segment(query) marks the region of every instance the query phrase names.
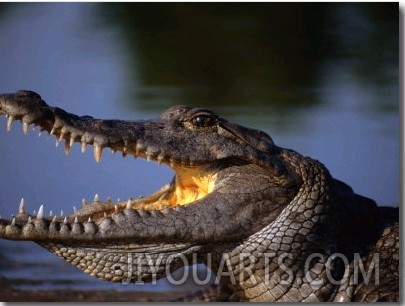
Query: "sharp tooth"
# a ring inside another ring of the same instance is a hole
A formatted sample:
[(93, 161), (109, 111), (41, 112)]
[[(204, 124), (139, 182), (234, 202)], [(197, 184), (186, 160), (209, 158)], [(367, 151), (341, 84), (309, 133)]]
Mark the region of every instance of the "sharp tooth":
[(56, 222), (56, 215), (55, 215), (52, 220), (53, 223)]
[(86, 206), (87, 204), (86, 200), (83, 198), (82, 201), (82, 206)]
[(74, 223), (78, 223), (78, 217), (76, 216), (74, 220)]
[(26, 136), (28, 133), (29, 128), (29, 124), (25, 122), (23, 122), (23, 131)]
[(72, 147), (74, 143), (75, 138), (72, 134), (69, 141), (69, 146)]
[(38, 137), (41, 137), (44, 130), (41, 129), (38, 134)]
[(13, 116), (9, 116), (8, 118), (7, 125), (7, 131), (10, 131), (12, 126), (13, 120), (14, 122), (14, 118)]
[(87, 143), (83, 141), (81, 144), (81, 152), (84, 153), (85, 152), (87, 147)]
[(16, 220), (14, 216), (11, 223), (11, 226), (15, 226)]
[(67, 138), (65, 141), (65, 154), (68, 155), (70, 151), (71, 145), (70, 147), (70, 142), (68, 142)]
[(32, 219), (30, 215), (27, 222), (28, 223), (32, 223)]
[(67, 224), (68, 223), (66, 215), (63, 221), (64, 224)]
[(147, 153), (146, 156), (147, 161), (150, 162), (152, 158), (151, 156), (152, 155)]
[(19, 213), (22, 214), (25, 212), (25, 202), (23, 197), (20, 202), (19, 209)]
[(158, 165), (161, 165), (162, 162), (164, 158), (165, 157), (161, 154), (157, 156), (157, 161)]
[(65, 136), (65, 135), (62, 131), (59, 136), (59, 141), (63, 140)]
[(54, 125), (51, 130), (49, 134), (49, 135), (53, 135), (55, 133), (56, 129), (55, 125)]
[(96, 162), (99, 162), (101, 158), (102, 154), (102, 147), (98, 146), (99, 145), (94, 145), (94, 155)]
[(126, 209), (131, 209), (132, 205), (131, 206), (131, 201), (129, 198), (126, 204)]
[(59, 145), (60, 140), (57, 138), (56, 138), (55, 142), (56, 140), (55, 145), (57, 148)]
[(94, 198), (94, 202), (98, 202), (99, 200), (99, 195), (97, 194), (95, 194)]
[(64, 215), (64, 214), (63, 210), (61, 210), (60, 215), (62, 218)]
[(88, 223), (91, 223), (92, 221), (90, 216), (88, 219)]
[(139, 155), (139, 150), (140, 152), (143, 148), (143, 146), (140, 141), (137, 141), (137, 143), (135, 147), (136, 156), (137, 155)]
[(38, 219), (42, 219), (44, 214), (44, 209), (43, 205), (41, 205), (38, 211), (37, 218)]
[(114, 205), (114, 208), (115, 212), (118, 212), (118, 206), (116, 205)]

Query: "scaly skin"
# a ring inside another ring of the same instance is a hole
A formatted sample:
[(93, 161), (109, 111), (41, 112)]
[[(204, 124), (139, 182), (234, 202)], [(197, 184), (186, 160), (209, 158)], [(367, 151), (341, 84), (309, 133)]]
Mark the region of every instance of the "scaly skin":
[(43, 206), (36, 215), (26, 214), (23, 201), (17, 215), (10, 220), (0, 219), (0, 238), (34, 241), (86, 272), (103, 279), (116, 282), (150, 281), (163, 277), (185, 264), (201, 262), (210, 266), (220, 280), (219, 284), (181, 300), (301, 301), (397, 301), (399, 296), (399, 245), (398, 208), (377, 207), (373, 201), (354, 193), (349, 186), (333, 178), (321, 163), (290, 150), (276, 146), (270, 137), (264, 133), (231, 123), (208, 110), (179, 106), (172, 107), (156, 119), (145, 121), (100, 120), (87, 116), (80, 117), (47, 105), (38, 94), (28, 91), (20, 91), (14, 94), (0, 95), (0, 113), (8, 116), (8, 130), (14, 120), (22, 120), (24, 133), (33, 123), (64, 141), (67, 155), (74, 142), (80, 142), (84, 151), (89, 144), (93, 146), (96, 161), (100, 161), (103, 149), (107, 148), (169, 165), (176, 173), (172, 182), (153, 194), (141, 199), (115, 203), (95, 201), (82, 207), (71, 216), (45, 217)]

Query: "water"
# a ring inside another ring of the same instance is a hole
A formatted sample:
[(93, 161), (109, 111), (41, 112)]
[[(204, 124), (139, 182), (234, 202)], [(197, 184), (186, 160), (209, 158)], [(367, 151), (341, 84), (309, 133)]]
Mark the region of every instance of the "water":
[[(210, 107), (231, 121), (266, 131), (278, 145), (291, 148), (323, 162), (334, 176), (348, 183), (356, 192), (374, 199), (381, 205), (397, 206), (399, 202), (399, 135), (398, 18), (391, 18), (389, 6), (337, 4), (319, 7), (291, 4), (287, 7), (280, 5), (246, 9), (240, 3), (231, 10), (218, 4), (211, 6), (165, 4), (156, 11), (146, 4), (131, 4), (123, 5), (72, 3), (3, 4), (0, 8), (0, 92), (14, 92), (20, 89), (30, 89), (38, 92), (49, 104), (58, 106), (76, 114), (105, 118), (135, 119), (155, 117), (169, 105), (184, 104)], [(5, 131), (6, 119), (2, 117), (0, 133), (0, 214), (7, 218), (16, 212), (21, 196), (25, 198), (29, 210), (35, 211), (44, 203), (47, 211), (71, 213), (73, 206), (80, 207), (82, 198), (92, 199), (97, 192), (102, 200), (109, 196), (114, 199), (151, 193), (171, 180), (173, 173), (168, 168), (141, 160), (126, 159), (104, 152), (101, 164), (94, 161), (92, 150), (82, 154), (78, 145), (73, 147), (69, 156), (65, 156), (63, 147), (55, 147), (54, 138), (38, 137), (36, 132), (23, 136), (21, 124), (15, 123), (11, 132)], [(12, 278), (49, 280), (36, 284), (24, 284), (30, 288), (114, 288), (140, 290), (103, 282), (82, 273), (32, 243), (0, 241), (0, 253), (9, 263), (1, 269), (0, 275)], [(141, 290), (155, 290), (156, 286), (146, 285)], [(157, 288), (170, 288), (162, 281)]]

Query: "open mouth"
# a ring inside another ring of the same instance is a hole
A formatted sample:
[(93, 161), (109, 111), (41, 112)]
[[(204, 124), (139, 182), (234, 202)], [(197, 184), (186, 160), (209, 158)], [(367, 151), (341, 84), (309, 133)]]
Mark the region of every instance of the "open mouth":
[[(18, 231), (27, 228), (25, 237), (31, 238), (35, 236), (41, 239), (47, 235), (41, 235), (42, 227), (47, 227), (58, 234), (54, 237), (59, 237), (65, 226), (78, 233), (87, 232), (93, 237), (93, 226), (98, 225), (98, 237), (140, 237), (139, 230), (143, 230), (145, 236), (156, 235), (156, 226), (143, 221), (151, 217), (157, 225), (162, 214), (167, 214), (166, 222), (171, 222), (170, 228), (177, 230), (176, 234), (164, 234), (165, 226), (161, 227), (162, 235), (176, 237), (189, 235), (193, 239), (199, 239), (201, 232), (207, 232), (206, 237), (215, 234), (214, 227), (204, 226), (209, 223), (214, 224), (222, 215), (216, 213), (218, 209), (229, 211), (225, 201), (216, 198), (212, 201), (207, 201), (209, 197), (219, 197), (230, 192), (239, 194), (248, 198), (253, 191), (262, 192), (263, 187), (254, 188), (246, 183), (262, 169), (260, 164), (267, 165), (267, 172), (279, 176), (283, 166), (276, 157), (267, 154), (275, 149), (272, 139), (263, 132), (246, 128), (230, 123), (209, 110), (178, 105), (170, 108), (154, 119), (133, 121), (97, 119), (90, 116), (80, 116), (69, 113), (60, 108), (50, 106), (36, 93), (29, 91), (20, 91), (16, 93), (0, 95), (0, 113), (7, 116), (7, 129), (10, 130), (14, 121), (21, 121), (24, 133), (28, 133), (30, 126), (38, 126), (41, 134), (45, 130), (51, 135), (55, 135), (58, 143), (64, 139), (65, 154), (69, 154), (71, 148), (74, 143), (79, 143), (83, 153), (89, 145), (93, 146), (95, 160), (99, 162), (105, 149), (110, 148), (113, 152), (120, 151), (124, 155), (131, 155), (169, 166), (175, 173), (173, 180), (154, 193), (144, 197), (121, 202), (101, 201), (96, 197), (90, 205), (83, 201), (83, 206), (70, 216), (46, 217), (42, 206), (37, 214), (30, 215), (25, 213), (23, 203), (17, 215), (10, 221), (2, 220), (5, 226), (9, 225), (9, 231)], [(241, 167), (251, 160), (260, 165), (240, 169), (235, 176), (226, 169), (233, 167)], [(187, 221), (188, 230), (184, 232), (180, 219), (185, 220), (188, 214), (198, 216), (198, 222), (193, 218)], [(207, 206), (207, 210), (199, 210), (198, 202), (216, 203)], [(226, 178), (226, 192), (213, 193), (223, 187), (224, 178)], [(39, 230), (32, 233), (31, 226), (36, 220)], [(195, 234), (187, 234), (190, 229), (195, 230)], [(239, 211), (237, 206), (233, 205), (234, 212)], [(17, 237), (17, 232), (9, 236)], [(229, 226), (234, 233), (231, 222)], [(228, 220), (227, 213), (223, 217)]]
[[(144, 152), (131, 152), (122, 148), (117, 149), (111, 149), (114, 151), (121, 150), (123, 154), (132, 154), (137, 157), (141, 157), (150, 161), (154, 161), (160, 164), (166, 164), (176, 173), (172, 181), (153, 193), (135, 200), (130, 198), (127, 202), (117, 202), (114, 207), (115, 211), (125, 208), (152, 210), (162, 210), (166, 208), (173, 208), (177, 206), (185, 206), (203, 198), (212, 192), (214, 189), (216, 178), (216, 173), (207, 169), (208, 168), (200, 165), (176, 165), (173, 160), (164, 160), (148, 155)], [(101, 151), (98, 146), (94, 146), (95, 161), (100, 162), (101, 158)], [(54, 130), (49, 134), (54, 134), (60, 142), (64, 137), (62, 131)], [(66, 137), (65, 142), (65, 151), (68, 155), (72, 144), (70, 139)], [(23, 125), (25, 134), (28, 129)], [(100, 202), (96, 196), (95, 202)]]
[[(38, 126), (41, 133), (46, 131), (51, 135), (55, 135), (57, 143), (64, 141), (65, 154), (69, 154), (72, 145), (77, 141), (81, 146), (81, 151), (85, 152), (88, 145), (93, 145), (95, 161), (100, 162), (104, 148), (110, 148), (113, 152), (121, 151), (123, 155), (131, 155), (161, 164), (165, 164), (174, 170), (175, 176), (171, 182), (152, 194), (136, 200), (130, 199), (126, 202), (101, 202), (96, 197), (94, 202), (101, 205), (88, 205), (83, 201), (83, 207), (68, 218), (76, 216), (80, 219), (91, 217), (96, 219), (106, 214), (128, 209), (154, 211), (188, 205), (205, 197), (214, 190), (216, 176), (215, 167), (210, 167), (210, 163), (204, 161), (211, 160), (211, 156), (200, 159), (198, 155), (185, 157), (181, 151), (181, 145), (184, 145), (184, 140), (180, 137), (173, 140), (173, 135), (178, 134), (174, 131), (165, 132), (162, 117), (155, 120), (132, 122), (95, 119), (89, 116), (79, 116), (68, 113), (60, 108), (48, 106), (37, 93), (27, 91), (20, 91), (15, 94), (2, 95), (0, 101), (0, 113), (7, 116), (7, 131), (11, 130), (13, 122), (18, 120), (22, 122), (23, 132), (27, 134), (31, 126)], [(169, 120), (174, 127), (179, 126), (184, 130), (205, 128), (210, 129), (217, 123), (217, 117), (205, 111), (199, 111), (181, 122), (172, 123), (170, 115), (163, 114), (163, 120)], [(186, 107), (179, 107), (174, 109), (174, 113), (181, 114), (190, 110)], [(160, 144), (163, 138), (170, 138), (164, 145)]]
[[(130, 200), (125, 204), (126, 208), (150, 210), (162, 210), (165, 208), (173, 208), (177, 206), (185, 206), (203, 198), (212, 192), (214, 189), (216, 178), (216, 172), (206, 166), (200, 165), (187, 164), (183, 162), (178, 162), (172, 159), (162, 157), (162, 155), (154, 155), (147, 152), (147, 148), (145, 151), (140, 150), (132, 151), (127, 148), (119, 148), (112, 148), (113, 151), (122, 151), (123, 155), (130, 154), (136, 157), (144, 158), (149, 161), (154, 161), (160, 164), (165, 164), (171, 168), (175, 173), (173, 180), (154, 193), (136, 200)], [(96, 161), (99, 162), (101, 158), (101, 151), (95, 145), (94, 152)]]
[[(84, 221), (89, 218), (94, 220), (110, 214), (129, 209), (149, 211), (161, 211), (178, 206), (185, 206), (193, 203), (205, 197), (214, 190), (217, 175), (213, 168), (209, 166), (188, 164), (182, 161), (177, 161), (173, 159), (150, 153), (147, 148), (138, 144), (133, 147), (128, 147), (117, 145), (111, 145), (112, 152), (121, 151), (124, 156), (128, 154), (161, 164), (165, 164), (171, 168), (175, 173), (173, 180), (152, 194), (135, 199), (130, 198), (125, 202), (112, 202), (108, 200), (102, 203), (96, 195), (92, 206), (83, 199), (83, 207), (75, 211), (73, 215), (67, 217), (71, 222), (76, 216), (80, 221)], [(44, 122), (39, 123), (40, 135), (44, 131), (48, 131), (49, 135), (55, 135), (57, 143), (63, 140), (65, 141), (65, 152), (67, 156), (74, 142), (80, 142), (80, 138), (75, 136), (71, 133), (67, 133), (64, 126), (58, 127), (55, 123), (51, 128)], [(102, 156), (103, 148), (95, 143), (95, 141), (81, 141), (81, 151), (84, 153), (87, 148), (88, 144), (93, 145), (94, 149), (94, 155), (96, 162), (100, 162)], [(24, 121), (24, 116), (8, 116), (7, 126), (7, 130), (10, 131), (14, 120), (21, 120), (24, 134), (27, 134), (30, 129), (30, 124)], [(38, 217), (38, 215), (29, 216), (24, 210), (24, 205), (22, 201), (19, 210), (21, 218), (23, 214), (27, 217)], [(37, 213), (43, 215), (43, 208)]]
[[(184, 206), (189, 205), (205, 197), (214, 190), (216, 178), (216, 173), (208, 171), (201, 166), (188, 167), (184, 166), (176, 166), (172, 168), (175, 172), (175, 175), (171, 183), (167, 184), (157, 191), (149, 195), (136, 199), (130, 199), (126, 202), (119, 202), (115, 204), (114, 209), (115, 211), (124, 209), (147, 210), (147, 211), (160, 210), (164, 210), (168, 208), (174, 208), (177, 206)], [(83, 215), (84, 211), (79, 214)]]
[[(176, 174), (172, 182), (153, 194), (146, 198), (151, 198), (151, 201), (144, 201), (140, 205), (146, 210), (161, 209), (166, 206), (171, 207), (187, 205), (203, 198), (212, 192), (214, 188), (216, 177), (216, 175), (210, 172), (205, 171), (202, 167), (186, 167), (180, 166), (173, 169)], [(157, 201), (154, 199), (158, 196), (159, 197)], [(137, 209), (136, 204), (133, 208)]]

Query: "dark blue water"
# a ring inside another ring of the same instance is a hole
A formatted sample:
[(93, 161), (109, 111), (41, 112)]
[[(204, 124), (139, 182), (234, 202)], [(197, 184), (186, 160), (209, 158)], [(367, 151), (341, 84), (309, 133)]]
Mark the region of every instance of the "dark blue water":
[[(2, 6), (0, 13), (0, 92), (13, 92), (20, 89), (29, 89), (40, 93), (45, 101), (79, 115), (87, 114), (101, 118), (139, 119), (157, 116), (167, 106), (181, 103), (211, 107), (230, 120), (266, 131), (278, 145), (291, 148), (323, 162), (334, 176), (351, 185), (356, 192), (374, 199), (381, 205), (397, 206), (400, 200), (399, 183), (399, 112), (398, 47), (389, 40), (394, 36), (391, 29), (392, 20), (375, 8), (370, 15), (368, 9), (343, 4), (333, 8), (332, 26), (325, 35), (312, 37), (315, 42), (333, 38), (333, 52), (323, 46), (310, 64), (292, 63), (290, 58), (297, 58), (308, 51), (301, 48), (302, 32), (290, 37), (292, 30), (284, 35), (262, 29), (272, 28), (272, 24), (265, 26), (251, 16), (240, 15), (224, 16), (186, 6), (175, 11), (191, 17), (173, 25), (168, 22), (168, 29), (132, 30), (126, 23), (120, 24), (106, 12), (105, 6), (96, 4), (36, 3)], [(95, 163), (91, 149), (82, 154), (78, 145), (74, 145), (69, 156), (65, 156), (63, 146), (55, 147), (55, 138), (37, 137), (37, 130), (24, 137), (20, 123), (15, 123), (11, 132), (6, 132), (6, 119), (0, 117), (0, 215), (7, 218), (16, 212), (20, 199), (24, 196), (28, 210), (35, 211), (44, 203), (46, 211), (72, 213), (73, 206), (80, 207), (82, 198), (91, 200), (97, 192), (102, 200), (109, 196), (113, 199), (149, 194), (170, 181), (173, 174), (169, 168), (129, 157), (124, 159), (105, 150), (101, 163)], [(37, 289), (58, 287), (58, 280), (73, 280), (68, 285), (62, 282), (61, 286), (72, 288), (107, 287), (114, 286), (85, 275), (32, 243), (0, 241), (1, 254), (11, 261), (20, 263), (0, 272), (0, 276), (31, 279), (48, 278), (47, 282), (31, 286)], [(166, 40), (183, 28), (195, 26), (196, 37), (187, 37), (195, 44), (204, 39), (203, 33), (212, 38), (212, 45), (202, 44), (187, 57), (185, 49), (187, 40), (172, 47)], [(196, 20), (209, 21), (221, 25), (215, 29), (198, 25)], [(292, 45), (278, 51), (278, 38), (282, 43), (286, 38)], [(275, 38), (263, 48), (260, 44), (267, 39), (264, 34)], [(197, 51), (213, 58), (193, 58)], [(246, 46), (252, 47), (252, 53), (244, 54)], [(195, 71), (199, 71), (194, 79), (187, 76)], [(148, 285), (140, 289), (148, 290), (155, 288)], [(222, 39), (219, 29), (224, 31)]]

